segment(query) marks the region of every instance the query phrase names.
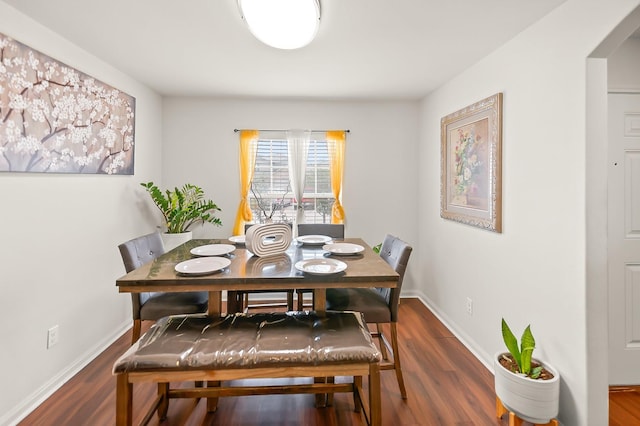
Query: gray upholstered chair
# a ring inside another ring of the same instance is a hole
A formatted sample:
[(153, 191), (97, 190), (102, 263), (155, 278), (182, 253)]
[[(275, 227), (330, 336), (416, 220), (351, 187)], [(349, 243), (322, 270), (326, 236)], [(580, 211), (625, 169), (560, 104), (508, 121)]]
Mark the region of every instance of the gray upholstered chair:
[[(322, 224), (318, 223), (316, 224), (298, 224), (298, 236), (311, 235), (322, 235), (337, 239), (344, 239), (344, 224)], [(313, 290), (303, 289), (296, 289), (297, 305), (297, 310), (300, 311), (304, 309), (304, 293), (313, 293)]]
[[(369, 324), (376, 324), (377, 332), (372, 332), (373, 336), (379, 339), (380, 347), (384, 359), (380, 366), (381, 370), (395, 369), (402, 398), (407, 398), (401, 367), (398, 346), (397, 327), (399, 299), (403, 279), (412, 249), (407, 243), (392, 235), (387, 235), (382, 244), (380, 255), (386, 262), (390, 264), (399, 275), (399, 280), (396, 288), (345, 288), (327, 289), (326, 296), (327, 310), (350, 311), (358, 311), (364, 313), (365, 321)], [(390, 345), (381, 328), (384, 323), (390, 324), (391, 340)], [(392, 352), (390, 361), (388, 352)]]
[(344, 238), (344, 224), (330, 224), (320, 223), (308, 224), (298, 224), (298, 236), (311, 235), (322, 235), (327, 236), (333, 238), (340, 239)]
[[(146, 293), (131, 293), (133, 319), (132, 344), (140, 338), (142, 321), (147, 320), (154, 321), (164, 316), (180, 314), (202, 313), (207, 311), (208, 303), (208, 292), (150, 292)], [(118, 246), (123, 260), (126, 272), (129, 272), (156, 258), (165, 252), (160, 234), (156, 232), (138, 237), (123, 243)]]

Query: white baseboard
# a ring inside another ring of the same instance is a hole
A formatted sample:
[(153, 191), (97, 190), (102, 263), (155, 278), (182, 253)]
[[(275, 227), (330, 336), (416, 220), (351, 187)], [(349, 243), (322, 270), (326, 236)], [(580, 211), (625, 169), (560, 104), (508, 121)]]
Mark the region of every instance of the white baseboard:
[(0, 416), (0, 425), (5, 426), (14, 426), (27, 416), (68, 381), (131, 328), (131, 320), (127, 320), (120, 325), (112, 334), (106, 337), (84, 353), (65, 369), (54, 376), (19, 404), (8, 412)]

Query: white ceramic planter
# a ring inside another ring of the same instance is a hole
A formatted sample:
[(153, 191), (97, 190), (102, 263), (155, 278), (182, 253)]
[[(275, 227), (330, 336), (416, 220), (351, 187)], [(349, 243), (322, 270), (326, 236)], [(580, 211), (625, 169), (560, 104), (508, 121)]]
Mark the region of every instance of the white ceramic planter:
[(167, 252), (180, 245), (192, 239), (193, 235), (191, 230), (183, 233), (162, 233), (161, 235), (165, 251)]
[(495, 388), (496, 394), (506, 408), (524, 420), (536, 424), (546, 424), (552, 419), (557, 417), (559, 409), (559, 394), (560, 376), (556, 369), (546, 363), (536, 360), (555, 376), (550, 380), (537, 380), (529, 378), (521, 374), (512, 373), (500, 365), (498, 359), (505, 352), (499, 352), (494, 357)]

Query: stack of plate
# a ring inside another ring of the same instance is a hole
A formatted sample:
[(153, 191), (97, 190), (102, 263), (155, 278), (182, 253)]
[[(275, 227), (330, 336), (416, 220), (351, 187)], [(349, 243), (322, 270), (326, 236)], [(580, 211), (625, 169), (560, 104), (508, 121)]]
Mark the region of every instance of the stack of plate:
[(179, 263), (174, 267), (177, 273), (185, 275), (207, 275), (225, 268), (231, 264), (231, 260), (223, 257), (204, 257), (187, 260)]
[(336, 255), (345, 256), (351, 256), (359, 254), (364, 251), (364, 247), (360, 245), (356, 244), (348, 243), (334, 243), (322, 246), (323, 250), (327, 251), (332, 254)]
[(295, 264), (295, 268), (303, 272), (314, 275), (327, 275), (341, 272), (347, 269), (347, 264), (339, 260), (323, 258), (318, 258), (316, 259), (311, 259), (299, 261)]
[(235, 235), (228, 238), (229, 240), (230, 241), (235, 244), (245, 244), (245, 235)]
[(321, 245), (329, 243), (333, 240), (331, 237), (323, 235), (305, 235), (303, 236), (299, 236), (295, 239), (304, 245)]
[(232, 252), (237, 248), (233, 245), (225, 244), (210, 244), (196, 247), (190, 250), (190, 253), (196, 256), (223, 256)]

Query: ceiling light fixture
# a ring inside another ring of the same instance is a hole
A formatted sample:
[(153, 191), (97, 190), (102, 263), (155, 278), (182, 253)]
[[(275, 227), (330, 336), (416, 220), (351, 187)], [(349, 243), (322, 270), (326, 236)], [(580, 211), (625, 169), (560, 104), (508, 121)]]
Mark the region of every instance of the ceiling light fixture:
[(318, 31), (320, 19), (320, 5), (319, 0), (237, 0), (241, 16), (247, 24), (251, 33), (260, 41), (272, 47), (282, 49), (296, 49), (308, 45), (314, 38)]

